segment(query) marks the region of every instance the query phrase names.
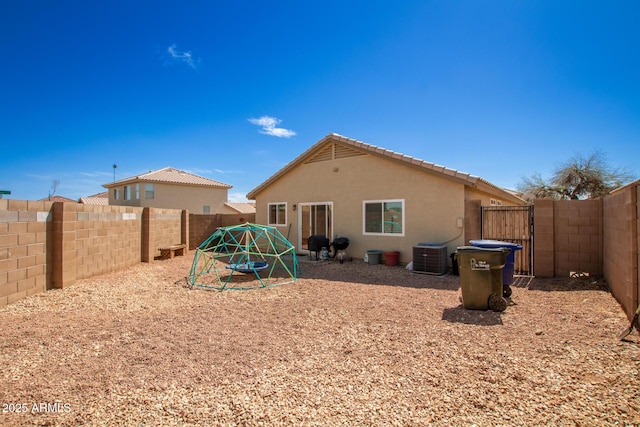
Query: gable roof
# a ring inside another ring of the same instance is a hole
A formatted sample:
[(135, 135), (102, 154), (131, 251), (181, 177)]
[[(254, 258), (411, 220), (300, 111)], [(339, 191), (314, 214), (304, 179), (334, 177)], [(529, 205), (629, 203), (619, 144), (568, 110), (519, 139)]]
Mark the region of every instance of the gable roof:
[(164, 168), (139, 175), (123, 179), (106, 184), (102, 187), (109, 188), (136, 182), (159, 183), (177, 184), (208, 187), (227, 189), (232, 188), (232, 186), (221, 182), (196, 175), (177, 169), (170, 167)]
[(63, 196), (56, 195), (53, 195), (37, 200), (40, 201), (63, 202), (69, 202), (78, 203), (78, 200), (71, 199)]
[(255, 203), (237, 202), (226, 202), (225, 205), (226, 206), (234, 210), (240, 214), (255, 214), (256, 212)]
[(108, 192), (103, 192), (89, 196), (83, 197), (81, 197), (79, 201), (84, 204), (91, 205), (108, 205)]
[(414, 157), (363, 142), (334, 133), (330, 133), (254, 189), (247, 194), (247, 199), (255, 199), (255, 196), (296, 166), (304, 162), (311, 162), (315, 159), (326, 159), (329, 154), (324, 146), (331, 142), (335, 142), (348, 149), (340, 152), (339, 156), (346, 157), (362, 154), (370, 154), (379, 156), (424, 170), (462, 183), (470, 187), (479, 188), (490, 193), (498, 194), (503, 197), (511, 199), (522, 204), (524, 200), (508, 191), (496, 186), (481, 178), (468, 173), (449, 168)]

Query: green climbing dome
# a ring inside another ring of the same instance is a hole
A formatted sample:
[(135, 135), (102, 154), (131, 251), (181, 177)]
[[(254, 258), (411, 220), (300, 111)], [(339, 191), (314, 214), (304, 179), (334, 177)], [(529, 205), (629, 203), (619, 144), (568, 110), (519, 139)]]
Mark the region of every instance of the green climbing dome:
[(249, 223), (226, 227), (220, 227), (196, 249), (193, 262), (188, 280), (192, 286), (221, 290), (230, 289), (249, 289), (269, 287), (295, 282), (298, 278), (299, 268), (295, 247), (274, 227)]

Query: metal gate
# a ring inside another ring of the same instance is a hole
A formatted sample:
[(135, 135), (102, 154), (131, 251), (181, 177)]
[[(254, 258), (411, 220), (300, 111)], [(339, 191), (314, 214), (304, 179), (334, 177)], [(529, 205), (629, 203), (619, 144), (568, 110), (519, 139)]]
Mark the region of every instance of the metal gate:
[(522, 245), (523, 249), (515, 253), (514, 273), (521, 275), (533, 275), (532, 267), (533, 265), (533, 206), (483, 206), (481, 209), (481, 231), (482, 239), (490, 239), (504, 241), (517, 244)]

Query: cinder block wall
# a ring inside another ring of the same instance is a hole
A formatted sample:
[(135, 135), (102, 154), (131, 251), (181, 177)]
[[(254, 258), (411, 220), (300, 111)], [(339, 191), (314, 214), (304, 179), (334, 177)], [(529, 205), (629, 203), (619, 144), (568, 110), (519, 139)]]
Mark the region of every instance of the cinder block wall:
[(534, 266), (533, 270), (535, 275), (539, 277), (554, 277), (555, 273), (555, 251), (554, 228), (554, 201), (545, 199), (536, 199), (534, 202), (534, 213), (533, 217), (534, 225)]
[(0, 199), (0, 307), (4, 306), (26, 297), (46, 290), (50, 275), (50, 271), (47, 267), (47, 256), (48, 250), (47, 229), (51, 226), (50, 219), (51, 202), (43, 202)]
[(604, 199), (603, 204), (604, 229), (603, 248), (603, 270), (612, 293), (620, 303), (629, 317), (632, 316), (638, 304), (639, 285), (638, 266), (639, 261), (638, 244), (640, 237), (640, 230), (638, 210), (638, 205), (640, 186), (636, 184), (623, 188)]
[[(62, 288), (72, 284), (79, 279), (91, 277), (126, 268), (142, 261), (149, 262), (154, 260), (147, 255), (158, 253), (158, 247), (180, 243), (188, 243), (189, 220), (187, 211), (119, 206), (97, 206), (72, 203), (25, 201), (0, 198), (0, 307), (50, 288)], [(143, 224), (143, 214), (146, 210), (150, 220)]]
[(194, 250), (215, 231), (219, 227), (224, 227), (242, 224), (248, 222), (252, 223), (255, 222), (255, 213), (251, 214), (189, 214), (189, 249)]
[(63, 209), (71, 214), (65, 219), (64, 227), (66, 232), (68, 228), (71, 233), (65, 233), (64, 245), (70, 248), (75, 244), (76, 260), (75, 258), (76, 279), (87, 278), (125, 268), (140, 263), (142, 208), (118, 206), (99, 206), (65, 203)]
[(535, 200), (534, 205), (534, 274), (539, 277), (566, 277), (573, 273), (587, 273), (591, 275), (602, 275), (602, 198), (592, 200)]
[(560, 277), (567, 276), (572, 272), (585, 273), (592, 275), (602, 275), (602, 198), (593, 200), (563, 200), (555, 202), (555, 253), (555, 274)]
[(149, 261), (160, 255), (159, 248), (170, 246), (177, 244), (187, 244), (187, 250), (189, 246), (188, 226), (183, 230), (182, 222), (184, 218), (188, 222), (188, 212), (172, 209), (150, 208), (144, 208), (145, 221), (149, 222), (148, 229), (150, 230), (148, 239), (150, 247)]

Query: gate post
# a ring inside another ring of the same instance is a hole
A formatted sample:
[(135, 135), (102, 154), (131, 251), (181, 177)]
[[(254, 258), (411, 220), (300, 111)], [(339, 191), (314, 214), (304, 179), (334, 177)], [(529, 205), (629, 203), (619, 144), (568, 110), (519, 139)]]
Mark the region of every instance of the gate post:
[(536, 277), (555, 277), (554, 224), (554, 201), (547, 199), (534, 199), (534, 214), (533, 218), (535, 231), (534, 236), (534, 262), (533, 271)]

